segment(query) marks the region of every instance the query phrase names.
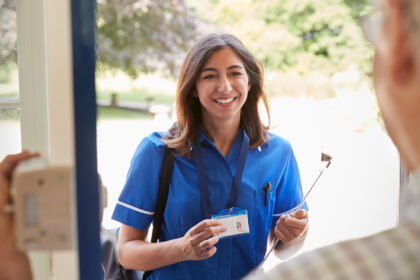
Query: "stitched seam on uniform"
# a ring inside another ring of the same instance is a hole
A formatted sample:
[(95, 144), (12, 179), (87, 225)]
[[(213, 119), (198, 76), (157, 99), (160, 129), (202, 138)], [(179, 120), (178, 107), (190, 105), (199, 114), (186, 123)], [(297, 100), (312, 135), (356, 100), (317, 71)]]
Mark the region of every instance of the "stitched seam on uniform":
[(117, 204), (121, 204), (120, 205), (135, 211), (141, 213), (149, 215), (154, 215), (154, 212), (152, 212), (141, 209), (135, 207), (120, 201), (118, 201)]

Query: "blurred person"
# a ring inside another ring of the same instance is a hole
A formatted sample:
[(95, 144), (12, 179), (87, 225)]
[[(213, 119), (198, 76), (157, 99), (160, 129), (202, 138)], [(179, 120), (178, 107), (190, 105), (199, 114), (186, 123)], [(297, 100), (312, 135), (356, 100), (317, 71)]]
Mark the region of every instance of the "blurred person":
[[(308, 219), (306, 210), (302, 209), (279, 218), (280, 214), (298, 205), (302, 198), (300, 177), (295, 157), (290, 144), (284, 139), (269, 132), (267, 127), (259, 120), (258, 103), (261, 99), (268, 109), (264, 91), (262, 66), (237, 38), (228, 34), (210, 34), (198, 41), (188, 52), (182, 66), (178, 82), (176, 102), (177, 106), (177, 121), (169, 131), (164, 133), (156, 132), (142, 140), (134, 155), (125, 185), (114, 210), (113, 218), (122, 223), (118, 244), (118, 259), (126, 269), (153, 270), (150, 279), (240, 279), (259, 264), (264, 258), (268, 240), (277, 237), (280, 241), (275, 251), (291, 254), (300, 248), (306, 236)], [(160, 242), (152, 243), (146, 241), (148, 229), (153, 220), (158, 191), (159, 179), (165, 145), (174, 150), (174, 163)], [(227, 229), (216, 219), (211, 216), (231, 207), (247, 210), (250, 233), (220, 240), (218, 235)]]
[(267, 273), (257, 273), (249, 275), (246, 279), (378, 279), (420, 279), (420, 82), (420, 53), (418, 49), (420, 45), (420, 0), (382, 0), (378, 10), (369, 19), (379, 19), (379, 22), (366, 22), (364, 28), (367, 39), (375, 45), (375, 51), (373, 75), (375, 90), (381, 113), (388, 133), (398, 150), (403, 164), (410, 173), (410, 183), (401, 189), (401, 205), (400, 220), (397, 227), (365, 238), (342, 242), (303, 254), (290, 261), (282, 263)]
[(16, 246), (13, 218), (10, 208), (10, 186), (12, 174), (15, 168), (19, 162), (35, 157), (40, 156), (38, 154), (25, 151), (18, 154), (10, 155), (4, 158), (0, 165), (0, 280), (9, 280), (13, 279), (22, 280), (32, 279), (32, 275), (28, 258), (25, 252), (19, 251)]
[[(30, 262), (26, 253), (18, 250), (16, 244), (10, 193), (10, 188), (12, 180), (12, 175), (17, 165), (21, 162), (34, 157), (39, 157), (39, 153), (30, 153), (24, 150), (23, 152), (6, 156), (0, 163), (0, 280), (28, 280), (32, 279), (32, 275), (30, 266)], [(104, 275), (104, 279), (141, 279), (142, 274), (138, 272), (122, 269), (116, 258), (115, 253), (116, 237), (117, 233), (113, 230), (109, 230), (101, 228), (101, 244), (103, 256), (102, 261), (102, 266)], [(101, 200), (100, 219), (102, 219), (102, 210), (106, 202), (105, 194), (106, 190), (102, 185), (101, 179), (99, 175), (99, 186), (101, 186)]]

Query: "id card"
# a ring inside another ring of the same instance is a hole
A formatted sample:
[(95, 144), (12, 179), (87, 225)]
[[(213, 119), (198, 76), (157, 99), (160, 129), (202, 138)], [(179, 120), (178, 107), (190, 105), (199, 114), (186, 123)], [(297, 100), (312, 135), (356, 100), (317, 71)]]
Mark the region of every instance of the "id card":
[(221, 222), (227, 229), (226, 231), (218, 234), (217, 235), (220, 239), (230, 237), (237, 236), (235, 235), (249, 234), (249, 228), (247, 210), (242, 210), (238, 208), (233, 208), (229, 209), (222, 210), (219, 214), (212, 216), (212, 219), (215, 219)]

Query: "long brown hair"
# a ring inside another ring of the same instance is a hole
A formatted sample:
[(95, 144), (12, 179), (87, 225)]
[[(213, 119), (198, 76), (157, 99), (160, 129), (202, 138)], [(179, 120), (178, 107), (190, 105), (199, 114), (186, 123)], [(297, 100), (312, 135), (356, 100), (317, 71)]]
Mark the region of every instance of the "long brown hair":
[(268, 140), (268, 127), (263, 124), (259, 116), (258, 103), (261, 98), (267, 111), (268, 119), (270, 122), (269, 109), (263, 86), (263, 68), (261, 64), (246, 48), (239, 39), (229, 34), (209, 34), (201, 39), (190, 49), (185, 58), (182, 65), (178, 81), (176, 96), (177, 123), (170, 129), (169, 138), (163, 140), (169, 147), (177, 150), (180, 155), (190, 155), (190, 150), (194, 141), (198, 134), (199, 125), (202, 125), (201, 112), (201, 105), (198, 98), (193, 95), (195, 88), (195, 84), (201, 69), (205, 63), (215, 51), (229, 46), (240, 58), (244, 64), (249, 80), (251, 86), (248, 95), (247, 99), (241, 110), (241, 125), (245, 130), (250, 140), (250, 148), (255, 148), (267, 142)]

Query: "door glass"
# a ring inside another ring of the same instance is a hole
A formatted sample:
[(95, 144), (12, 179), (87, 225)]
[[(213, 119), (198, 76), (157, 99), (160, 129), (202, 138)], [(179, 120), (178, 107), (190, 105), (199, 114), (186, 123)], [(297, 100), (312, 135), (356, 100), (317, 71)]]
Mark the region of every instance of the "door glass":
[(9, 109), (0, 108), (0, 160), (4, 158), (7, 154), (20, 152), (21, 148), (21, 143), (20, 120), (20, 109), (15, 108)]
[(0, 1), (0, 101), (5, 100), (13, 100), (18, 99), (19, 93), (17, 63), (17, 42), (16, 15), (16, 0), (6, 0), (4, 1)]

